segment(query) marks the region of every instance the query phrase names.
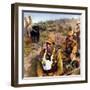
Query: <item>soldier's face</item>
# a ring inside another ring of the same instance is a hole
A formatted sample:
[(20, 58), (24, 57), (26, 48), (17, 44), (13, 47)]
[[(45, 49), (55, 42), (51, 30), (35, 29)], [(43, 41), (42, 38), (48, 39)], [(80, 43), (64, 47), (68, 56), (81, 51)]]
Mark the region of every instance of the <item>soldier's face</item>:
[(53, 51), (52, 50), (52, 45), (48, 43), (46, 45), (48, 53), (49, 52)]
[(73, 37), (71, 36), (68, 38), (71, 40), (73, 40)]

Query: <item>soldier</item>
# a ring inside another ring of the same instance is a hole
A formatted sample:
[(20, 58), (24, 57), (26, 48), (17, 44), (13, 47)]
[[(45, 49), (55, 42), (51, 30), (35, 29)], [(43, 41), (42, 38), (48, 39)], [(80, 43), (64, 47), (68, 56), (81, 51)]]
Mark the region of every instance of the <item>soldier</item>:
[(42, 48), (41, 55), (41, 60), (38, 62), (37, 67), (37, 75), (40, 76), (48, 76), (61, 75), (63, 73), (63, 69), (62, 54), (61, 49), (58, 49), (56, 52), (55, 43), (52, 39), (48, 39), (45, 44), (46, 44), (46, 46), (43, 50)]
[(73, 30), (70, 29), (67, 36), (65, 42), (66, 40), (65, 46), (66, 46), (65, 48), (65, 52), (67, 56), (68, 57), (69, 57), (72, 51), (73, 46), (72, 48), (73, 40)]
[(24, 40), (26, 44), (30, 44), (32, 42), (30, 32), (32, 29), (32, 20), (31, 16), (28, 16), (24, 18)]

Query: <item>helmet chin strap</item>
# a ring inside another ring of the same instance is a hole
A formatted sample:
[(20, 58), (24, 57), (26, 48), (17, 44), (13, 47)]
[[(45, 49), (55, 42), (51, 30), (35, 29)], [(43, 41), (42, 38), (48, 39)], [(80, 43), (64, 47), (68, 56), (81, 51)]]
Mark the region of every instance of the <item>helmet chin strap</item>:
[(46, 57), (47, 49), (45, 49), (45, 52), (43, 58), (45, 58)]

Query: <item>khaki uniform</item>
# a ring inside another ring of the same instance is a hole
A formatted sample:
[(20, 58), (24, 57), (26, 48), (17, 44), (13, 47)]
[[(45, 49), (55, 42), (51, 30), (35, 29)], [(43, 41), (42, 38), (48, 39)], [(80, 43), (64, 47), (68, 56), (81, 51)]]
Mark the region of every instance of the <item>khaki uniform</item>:
[[(42, 67), (42, 65), (41, 61), (38, 61), (37, 64), (37, 76), (54, 76), (54, 75), (58, 76), (62, 74), (63, 74), (63, 66), (62, 55), (61, 48), (60, 50), (59, 48), (57, 53), (55, 53), (55, 47), (53, 50), (54, 60), (53, 61), (54, 63), (52, 65), (52, 70), (48, 71), (47, 70), (48, 74), (45, 72), (44, 71)], [(57, 68), (57, 69), (56, 70), (56, 68)]]

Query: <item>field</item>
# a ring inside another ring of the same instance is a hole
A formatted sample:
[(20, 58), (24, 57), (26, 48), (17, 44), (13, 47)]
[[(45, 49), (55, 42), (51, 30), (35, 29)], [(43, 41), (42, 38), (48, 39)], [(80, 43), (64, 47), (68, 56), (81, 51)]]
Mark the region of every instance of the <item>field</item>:
[[(67, 37), (68, 32), (71, 30), (75, 31), (75, 30), (77, 26), (77, 22), (80, 22), (79, 19), (75, 19), (71, 18), (73, 19), (65, 19), (51, 20), (43, 22), (34, 23), (34, 25), (38, 25), (40, 28), (40, 38), (38, 42), (37, 43), (33, 43), (30, 38), (31, 37), (29, 37), (25, 35), (24, 36), (24, 76), (27, 77), (36, 77), (37, 75), (37, 67), (38, 59), (37, 61), (38, 56), (40, 53), (40, 52), (44, 46), (45, 42), (48, 38), (52, 38), (55, 42), (55, 46), (57, 47), (60, 46), (60, 48), (64, 49), (64, 43), (67, 41), (65, 41)], [(66, 66), (70, 68), (67, 69), (67, 72), (64, 72), (63, 75), (70, 75), (74, 74), (76, 75), (80, 74), (80, 69), (79, 67), (74, 69), (71, 69), (69, 64)], [(64, 58), (64, 55), (63, 56)]]

